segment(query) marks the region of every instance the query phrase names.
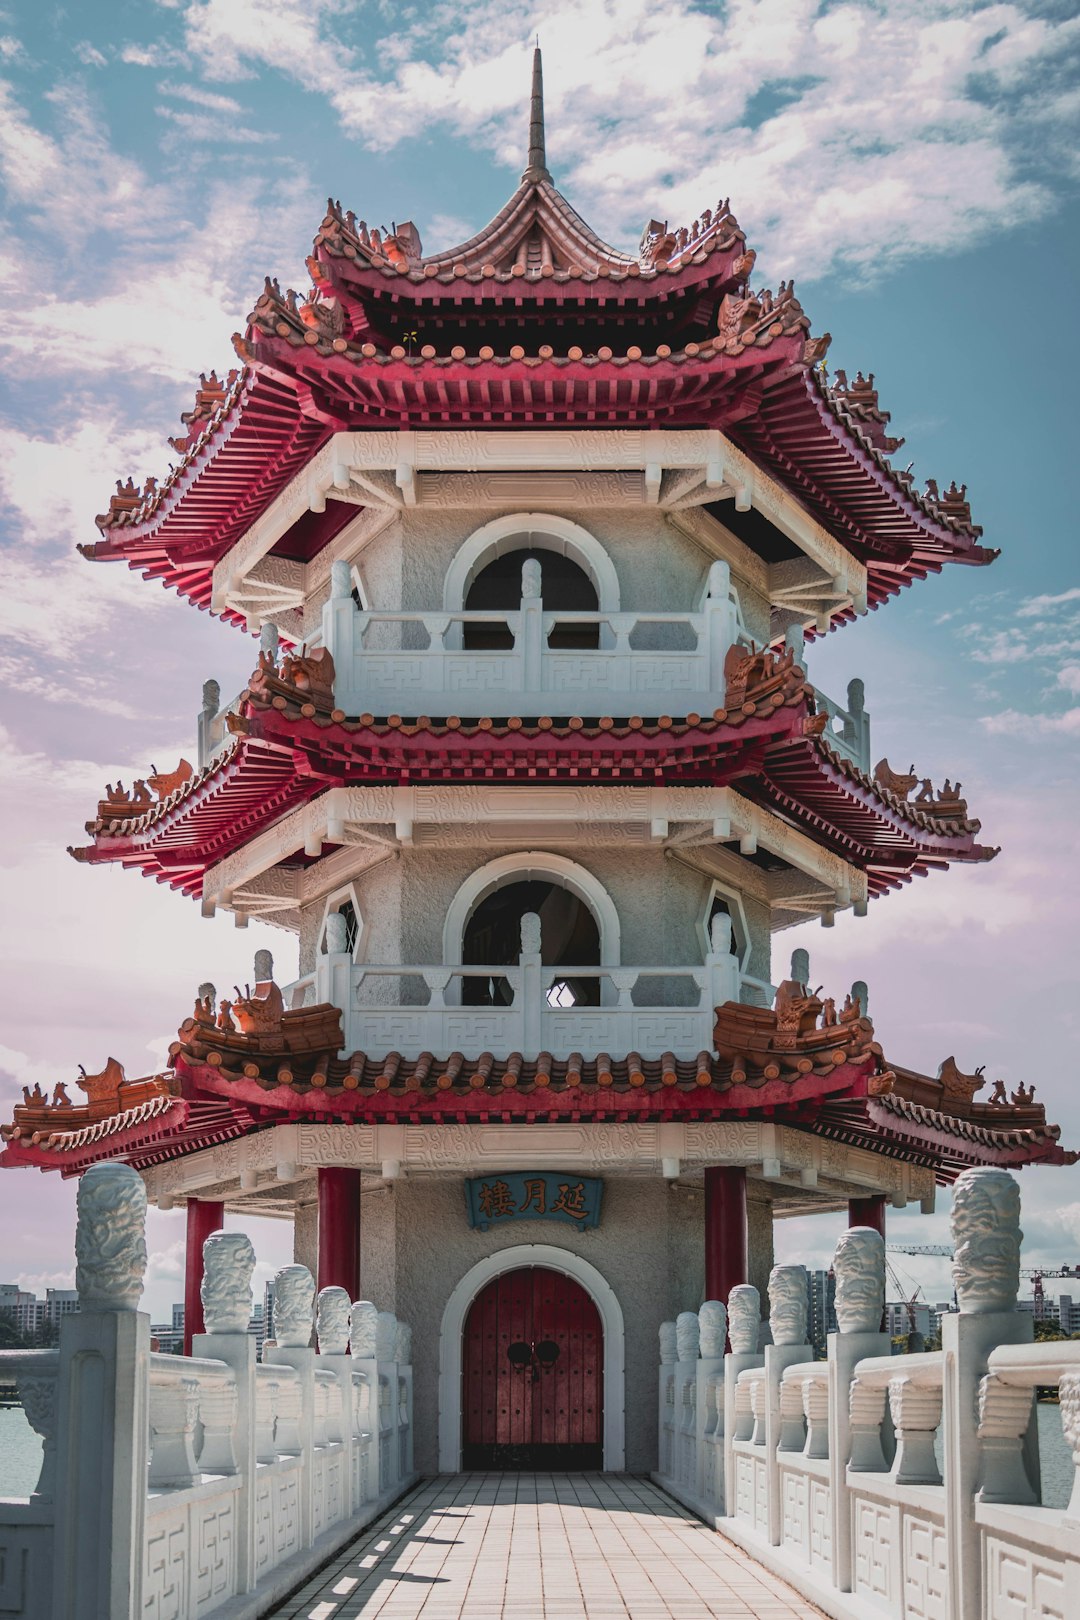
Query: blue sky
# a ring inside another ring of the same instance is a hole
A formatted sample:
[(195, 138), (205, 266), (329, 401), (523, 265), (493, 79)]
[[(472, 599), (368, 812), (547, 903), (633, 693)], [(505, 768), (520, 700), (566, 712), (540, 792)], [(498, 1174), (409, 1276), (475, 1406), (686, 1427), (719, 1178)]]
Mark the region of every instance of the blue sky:
[[(0, 8), (0, 174), (5, 190), (0, 349), (8, 380), (0, 426), (4, 583), (0, 606), (7, 1007), (0, 1058), (3, 1111), (24, 1078), (52, 1084), (115, 1053), (134, 1077), (157, 1064), (200, 979), (243, 980), (261, 932), (201, 921), (194, 906), (121, 872), (78, 869), (66, 857), (105, 782), (190, 753), (202, 679), (239, 689), (251, 664), (250, 644), (152, 585), (77, 558), (117, 476), (161, 474), (198, 371), (232, 364), (231, 343), (268, 272), (297, 287), (328, 192), (376, 225), (413, 218), (429, 250), (466, 237), (502, 206), (522, 169), (530, 43), (544, 44), (550, 163), (557, 181), (597, 230), (630, 248), (650, 216), (685, 222), (727, 194), (758, 255), (762, 284), (792, 275), (817, 332), (832, 331), (831, 364), (873, 371), (917, 475), (966, 482), (987, 543), (1004, 549), (991, 570), (949, 569), (811, 652), (811, 677), (838, 697), (853, 673), (865, 677), (876, 755), (963, 782), (988, 842), (1004, 845), (995, 865), (932, 877), (871, 907), (871, 917), (778, 940), (809, 945), (817, 977), (841, 987), (864, 976), (886, 1052), (932, 1072), (944, 1056), (1037, 1089), (1077, 1145), (1077, 749), (1080, 742), (1080, 581), (1075, 532), (1077, 173), (1080, 26), (1072, 5), (750, 0), (724, 6), (659, 0), (401, 5), (322, 0), (112, 2)], [(40, 1287), (70, 1273), (72, 1188), (27, 1173), (0, 1175), (9, 1271)], [(1022, 1176), (1031, 1257), (1080, 1258), (1080, 1172)], [(162, 1310), (179, 1288), (181, 1218), (152, 1216), (151, 1306)], [(837, 1222), (782, 1233), (785, 1259), (825, 1255)], [(943, 1218), (896, 1217), (894, 1230), (938, 1241)], [(261, 1224), (255, 1239), (268, 1267), (282, 1256), (284, 1233)], [(289, 937), (268, 935), (287, 977), (295, 957)], [(917, 1272), (934, 1298), (945, 1294), (945, 1269)]]

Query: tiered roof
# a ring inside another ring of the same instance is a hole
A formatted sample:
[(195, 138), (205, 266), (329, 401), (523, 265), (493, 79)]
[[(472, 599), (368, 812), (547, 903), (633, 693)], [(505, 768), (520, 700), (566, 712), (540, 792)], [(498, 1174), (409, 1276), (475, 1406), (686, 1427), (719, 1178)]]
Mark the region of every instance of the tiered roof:
[[(114, 862), (140, 870), (190, 895), (200, 895), (204, 873), (273, 822), (333, 786), (482, 782), (737, 786), (744, 795), (778, 812), (866, 874), (873, 895), (948, 862), (990, 860), (997, 851), (976, 841), (980, 826), (955, 795), (937, 795), (926, 782), (917, 801), (908, 798), (918, 779), (895, 777), (884, 760), (873, 778), (837, 753), (827, 741), (824, 713), (816, 713), (814, 693), (791, 654), (743, 654), (735, 648), (728, 661), (725, 705), (711, 715), (482, 717), (347, 716), (334, 707), (328, 653), (319, 656), (321, 686), (292, 683), (290, 669), (313, 661), (285, 658), (280, 669), (265, 653), (235, 711), (226, 717), (233, 740), (204, 767), (152, 801), (144, 784), (109, 793), (86, 826), (94, 842), (70, 853), (87, 863)], [(149, 778), (169, 788), (173, 778)]]
[[(183, 437), (171, 441), (181, 459), (162, 483), (120, 483), (99, 523), (103, 539), (82, 549), (93, 560), (121, 560), (208, 608), (213, 567), (335, 431), (376, 427), (495, 426), (702, 426), (723, 429), (868, 567), (868, 600), (873, 606), (949, 561), (985, 564), (997, 554), (980, 545), (963, 488), (916, 490), (909, 470), (895, 469), (888, 458), (903, 442), (889, 435), (872, 377), (826, 379), (823, 360), (830, 338), (815, 338), (790, 282), (773, 291), (750, 287), (755, 258), (726, 200), (678, 230), (650, 220), (636, 254), (612, 248), (588, 227), (551, 181), (544, 148), (539, 58), (535, 63), (529, 162), (517, 191), (484, 230), (453, 250), (426, 256), (411, 223), (380, 233), (331, 200), (307, 262), (312, 286), (303, 296), (268, 279), (235, 346), (242, 365), (225, 383), (204, 376)], [(308, 560), (357, 513), (354, 506), (330, 502), (323, 513), (302, 513), (273, 549), (278, 557)]]
[(637, 1054), (576, 1054), (568, 1057), (450, 1053), (406, 1058), (400, 1053), (338, 1055), (341, 1036), (339, 1009), (328, 1005), (277, 1013), (253, 1029), (249, 1013), (266, 1001), (213, 1004), (201, 999), (172, 1046), (170, 1070), (129, 1085), (113, 1059), (103, 1075), (78, 1080), (91, 1101), (74, 1106), (60, 1086), (52, 1101), (28, 1093), (1, 1134), (6, 1142), (0, 1166), (30, 1165), (76, 1175), (97, 1159), (122, 1157), (142, 1169), (278, 1123), (520, 1123), (764, 1118), (932, 1169), (946, 1184), (970, 1164), (1074, 1163), (1079, 1155), (1060, 1148), (1059, 1133), (1025, 1087), (1000, 1102), (975, 1103), (982, 1075), (964, 1076), (949, 1058), (934, 1079), (887, 1066), (873, 1028), (853, 995), (841, 1009), (788, 980), (770, 1011), (729, 1002), (717, 1010), (714, 1051), (685, 1062), (668, 1053), (651, 1061)]

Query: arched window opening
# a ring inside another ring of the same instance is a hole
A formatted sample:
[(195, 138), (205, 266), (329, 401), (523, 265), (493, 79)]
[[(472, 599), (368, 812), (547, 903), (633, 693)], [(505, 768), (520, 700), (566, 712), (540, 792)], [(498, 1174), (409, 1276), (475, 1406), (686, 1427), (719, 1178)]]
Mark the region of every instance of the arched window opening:
[[(570, 890), (548, 879), (515, 880), (494, 890), (481, 901), (467, 920), (463, 936), (462, 963), (490, 966), (515, 965), (520, 957), (521, 918), (528, 913), (538, 914), (541, 924), (541, 958), (546, 967), (598, 966), (602, 963), (599, 924), (587, 905)], [(552, 1008), (600, 1005), (600, 978), (556, 978), (546, 996)], [(508, 979), (487, 975), (469, 975), (462, 982), (463, 1005), (510, 1005), (514, 995)]]
[[(599, 604), (596, 589), (585, 570), (570, 558), (558, 551), (524, 548), (499, 555), (479, 571), (469, 587), (464, 604), (466, 611), (516, 611), (520, 605), (522, 566), (529, 559), (540, 564), (542, 603), (547, 612), (598, 612)], [(466, 650), (507, 650), (513, 647), (513, 636), (508, 625), (480, 624), (464, 626), (463, 645)], [(599, 625), (571, 625), (554, 626), (547, 643), (552, 650), (595, 650), (599, 644)]]

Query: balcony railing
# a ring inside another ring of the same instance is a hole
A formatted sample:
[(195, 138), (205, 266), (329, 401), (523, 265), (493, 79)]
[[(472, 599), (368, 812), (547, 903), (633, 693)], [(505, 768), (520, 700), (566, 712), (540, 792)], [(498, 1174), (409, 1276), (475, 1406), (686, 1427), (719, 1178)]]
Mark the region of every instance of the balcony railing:
[[(342, 1008), (346, 1050), (379, 1055), (393, 1050), (412, 1060), (424, 1053), (489, 1052), (495, 1057), (543, 1052), (564, 1060), (576, 1052), (670, 1052), (687, 1060), (712, 1047), (715, 1008), (729, 999), (770, 1003), (774, 987), (743, 973), (735, 954), (712, 950), (700, 966), (543, 965), (539, 945), (539, 920), (529, 914), (522, 921), (523, 946), (517, 964), (354, 964), (347, 953), (323, 953), (313, 973), (284, 988), (285, 1006), (330, 1002)], [(484, 1004), (467, 1004), (465, 985), (484, 985)], [(593, 996), (582, 990), (596, 984)]]
[[(323, 641), (334, 658), (336, 704), (347, 713), (384, 712), (478, 715), (507, 712), (534, 715), (632, 707), (647, 715), (670, 711), (711, 713), (724, 699), (724, 656), (740, 634), (727, 564), (712, 564), (707, 598), (699, 612), (553, 612), (544, 610), (535, 564), (525, 563), (519, 608), (496, 612), (391, 613), (358, 610), (352, 597), (349, 571), (335, 568), (333, 594), (323, 612)], [(511, 645), (478, 650), (467, 643), (502, 630)]]
[(845, 756), (865, 772), (870, 771), (870, 736), (869, 717), (865, 711), (864, 685), (861, 679), (855, 677), (847, 685), (848, 708), (844, 708), (815, 686), (814, 691), (819, 711), (823, 709), (829, 717), (824, 737), (833, 749)]

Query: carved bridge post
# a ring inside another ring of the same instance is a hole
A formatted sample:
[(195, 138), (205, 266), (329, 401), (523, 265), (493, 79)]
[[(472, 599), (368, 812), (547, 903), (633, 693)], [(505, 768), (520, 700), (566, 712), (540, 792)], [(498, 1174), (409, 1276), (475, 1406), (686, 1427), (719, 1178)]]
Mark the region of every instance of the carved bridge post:
[(955, 1183), (950, 1224), (954, 1251), (953, 1276), (960, 1310), (942, 1318), (945, 1514), (950, 1614), (983, 1614), (978, 1532), (973, 1509), (982, 1470), (981, 1448), (976, 1430), (980, 1383), (987, 1371), (989, 1351), (1000, 1345), (1031, 1343), (1034, 1331), (1032, 1316), (1016, 1309), (1021, 1238), (1019, 1186), (1009, 1172), (987, 1166), (965, 1171)]
[(145, 1236), (146, 1194), (142, 1180), (134, 1169), (117, 1163), (99, 1163), (85, 1171), (77, 1191), (76, 1270), (79, 1310), (62, 1319), (58, 1379), (56, 1504), (53, 1558), (54, 1612), (68, 1620), (88, 1620), (141, 1614), (149, 1433), (149, 1316), (138, 1311), (147, 1259)]

